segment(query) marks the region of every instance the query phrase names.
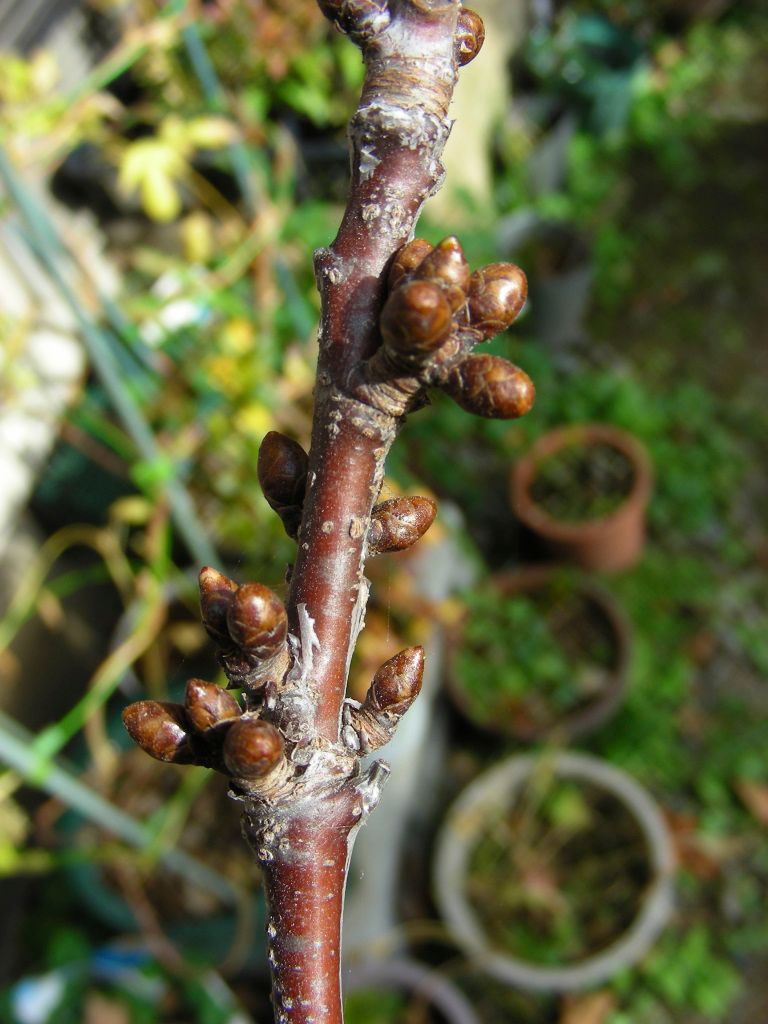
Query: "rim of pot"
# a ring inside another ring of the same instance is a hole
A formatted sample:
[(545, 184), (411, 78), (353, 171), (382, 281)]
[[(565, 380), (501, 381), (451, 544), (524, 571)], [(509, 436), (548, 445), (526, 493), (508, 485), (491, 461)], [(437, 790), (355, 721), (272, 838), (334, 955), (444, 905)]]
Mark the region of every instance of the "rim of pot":
[[(511, 502), (514, 513), (526, 526), (538, 531), (544, 531), (554, 539), (568, 540), (590, 534), (599, 534), (614, 521), (621, 518), (629, 507), (644, 507), (649, 501), (653, 484), (653, 470), (651, 460), (646, 448), (637, 438), (620, 428), (604, 423), (578, 423), (555, 428), (543, 434), (513, 466), (511, 474)], [(531, 494), (540, 462), (570, 445), (581, 442), (589, 443), (604, 442), (622, 453), (633, 465), (634, 477), (631, 489), (614, 511), (601, 517), (575, 522), (557, 519), (535, 502)]]
[(441, 914), (457, 943), (479, 968), (500, 981), (534, 992), (570, 992), (602, 983), (624, 968), (637, 963), (649, 949), (666, 924), (673, 910), (675, 857), (671, 837), (658, 806), (648, 792), (628, 774), (598, 758), (576, 752), (563, 752), (553, 755), (556, 775), (591, 783), (621, 800), (638, 824), (644, 839), (654, 880), (645, 889), (642, 906), (629, 928), (607, 947), (577, 963), (560, 967), (541, 967), (496, 950), (485, 937), (481, 923), (465, 896), (464, 884), (475, 835), (487, 816), (508, 805), (510, 796), (526, 781), (538, 759), (535, 755), (515, 755), (482, 774), (463, 790), (448, 812), (438, 836), (433, 872), (434, 895)]
[(614, 664), (607, 670), (610, 680), (603, 694), (583, 707), (564, 714), (550, 725), (528, 731), (509, 727), (503, 717), (496, 716), (486, 721), (473, 712), (471, 703), (457, 677), (455, 657), (460, 646), (465, 615), (447, 641), (445, 678), (449, 696), (457, 708), (476, 728), (498, 735), (512, 737), (522, 742), (533, 742), (548, 737), (581, 738), (603, 725), (619, 708), (626, 692), (628, 672), (633, 644), (633, 634), (631, 624), (618, 601), (606, 588), (580, 571), (564, 563), (531, 566), (525, 566), (491, 575), (490, 580), (504, 597), (543, 589), (552, 579), (564, 574), (574, 580), (574, 592), (581, 593), (598, 608), (608, 622), (614, 637)]
[(367, 959), (349, 962), (344, 969), (344, 992), (349, 993), (366, 989), (392, 989), (424, 999), (444, 1017), (447, 1024), (480, 1024), (479, 1018), (463, 993), (451, 982), (434, 969), (407, 958), (399, 957), (389, 960)]

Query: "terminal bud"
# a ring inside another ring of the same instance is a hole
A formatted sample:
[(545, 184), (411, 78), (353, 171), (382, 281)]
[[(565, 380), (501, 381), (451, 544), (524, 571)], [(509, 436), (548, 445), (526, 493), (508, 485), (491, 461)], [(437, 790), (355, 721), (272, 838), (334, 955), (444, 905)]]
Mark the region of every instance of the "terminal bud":
[(239, 703), (231, 693), (216, 684), (197, 679), (189, 679), (186, 686), (184, 706), (190, 725), (199, 732), (204, 732), (222, 722), (239, 717), (242, 713)]
[(235, 778), (254, 779), (267, 775), (283, 758), (283, 740), (277, 729), (272, 725), (260, 719), (248, 718), (241, 718), (228, 729), (223, 746), (223, 759), (228, 770)]
[(275, 593), (261, 583), (247, 583), (237, 588), (228, 609), (227, 618), (229, 633), (232, 639), (243, 651), (259, 660), (268, 660), (280, 652), (285, 645), (287, 633), (287, 615), (283, 603)]
[(400, 551), (408, 548), (424, 535), (432, 524), (436, 516), (437, 506), (432, 499), (419, 496), (392, 498), (375, 506), (372, 513), (372, 521), (368, 537), (369, 553), (376, 554)]
[(424, 649), (420, 645), (403, 650), (383, 664), (376, 673), (365, 701), (377, 712), (386, 712), (399, 716), (405, 713), (421, 691), (424, 667)]
[(517, 317), (525, 303), (527, 295), (527, 280), (522, 270), (514, 264), (506, 263), (494, 263), (481, 268), (473, 273), (470, 280), (468, 309), (470, 326), (482, 335), (484, 341), (504, 331)]
[(484, 354), (468, 356), (454, 368), (441, 386), (464, 410), (479, 416), (496, 419), (512, 419), (521, 417), (533, 407), (536, 389), (527, 374), (515, 365), (500, 357)]
[(179, 704), (149, 700), (144, 700), (132, 704), (125, 708), (122, 714), (123, 723), (132, 740), (152, 757), (163, 762), (184, 763), (193, 763), (195, 759), (189, 743), (184, 710)]

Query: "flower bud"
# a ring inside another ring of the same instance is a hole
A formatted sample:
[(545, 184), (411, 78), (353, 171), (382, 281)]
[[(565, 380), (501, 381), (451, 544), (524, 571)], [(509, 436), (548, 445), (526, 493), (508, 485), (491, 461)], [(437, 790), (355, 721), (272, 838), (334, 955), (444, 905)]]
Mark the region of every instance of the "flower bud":
[(485, 29), (483, 21), (479, 14), (469, 8), (461, 8), (458, 15), (456, 34), (454, 38), (454, 45), (456, 57), (460, 66), (464, 66), (473, 60), (479, 52), (484, 42), (485, 36)]
[(519, 267), (508, 263), (494, 263), (479, 269), (472, 274), (469, 287), (469, 318), (470, 326), (482, 334), (484, 340), (491, 338), (503, 331), (514, 321), (524, 305), (527, 295), (527, 281), (524, 273)]
[(298, 442), (276, 431), (270, 431), (265, 436), (259, 449), (257, 471), (259, 481), (268, 504), (280, 517), (289, 536), (296, 538), (300, 523), (305, 492), (308, 461), (307, 454)]
[(340, 17), (344, 4), (344, 0), (317, 0), (320, 9), (323, 15), (331, 21), (335, 21)]
[(438, 244), (420, 263), (414, 274), (414, 279), (431, 281), (440, 285), (443, 289), (453, 313), (466, 302), (470, 276), (469, 267), (462, 248), (457, 238), (449, 236)]
[(420, 496), (392, 498), (375, 506), (372, 513), (372, 520), (368, 538), (370, 554), (376, 554), (404, 550), (412, 545), (425, 534), (435, 519), (437, 506), (433, 500)]
[(432, 245), (424, 239), (415, 238), (402, 247), (395, 256), (390, 268), (388, 280), (388, 286), (391, 293), (399, 284), (421, 264), (424, 259), (432, 250)]
[(266, 660), (277, 654), (285, 644), (287, 632), (287, 617), (284, 605), (278, 596), (264, 585), (257, 583), (247, 583), (237, 589), (228, 610), (227, 621), (230, 637), (245, 652), (261, 660)]
[(151, 700), (145, 700), (131, 704), (123, 710), (122, 717), (124, 726), (135, 743), (151, 756), (160, 761), (179, 763), (192, 763), (195, 759), (192, 753), (187, 732), (184, 710), (180, 705), (176, 704)]
[(467, 356), (460, 364), (453, 369), (442, 387), (462, 408), (469, 412), (486, 418), (503, 419), (512, 419), (520, 417), (529, 411), (534, 404), (535, 388), (527, 374), (515, 365), (497, 356), (484, 354)]
[(208, 633), (217, 643), (227, 645), (231, 642), (227, 628), (227, 612), (237, 588), (236, 583), (210, 566), (206, 566), (200, 571), (199, 582), (201, 613), (203, 625)]
[(428, 281), (412, 280), (404, 283), (391, 294), (382, 311), (380, 322), (380, 329), (384, 345), (397, 361), (408, 366), (417, 366), (425, 361), (429, 355), (447, 339), (453, 325), (451, 308), (440, 286)]
[(191, 679), (187, 681), (184, 704), (188, 721), (198, 732), (204, 732), (221, 722), (239, 717), (242, 711), (238, 702), (233, 695), (218, 685), (198, 679)]
[(277, 729), (271, 724), (257, 718), (241, 718), (228, 729), (223, 746), (223, 757), (227, 768), (233, 776), (248, 779), (262, 777), (271, 771), (283, 757), (283, 740)]
[(393, 714), (402, 715), (414, 701), (421, 690), (424, 667), (424, 649), (420, 645), (403, 650), (384, 663), (376, 673), (365, 700), (378, 712), (388, 712)]

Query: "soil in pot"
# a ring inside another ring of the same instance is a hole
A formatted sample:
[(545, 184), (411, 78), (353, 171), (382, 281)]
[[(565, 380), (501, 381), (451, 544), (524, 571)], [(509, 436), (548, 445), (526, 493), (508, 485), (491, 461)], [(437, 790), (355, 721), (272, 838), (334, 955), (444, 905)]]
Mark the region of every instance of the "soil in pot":
[(466, 894), (483, 925), (491, 945), (514, 958), (539, 966), (564, 966), (575, 964), (605, 949), (625, 933), (639, 913), (651, 875), (645, 841), (636, 820), (617, 797), (589, 783), (555, 779), (541, 780), (534, 776), (520, 792), (515, 803), (480, 833), (470, 855)]
[(526, 580), (524, 576), (500, 576), (464, 595), (467, 612), (452, 659), (451, 689), (463, 709), (473, 722), (528, 740), (557, 729), (577, 735), (602, 722), (617, 703), (623, 681), (623, 638), (599, 590), (583, 585), (575, 575), (566, 570), (544, 574), (535, 572)]
[(616, 447), (605, 441), (574, 442), (545, 457), (538, 463), (536, 476), (530, 493), (534, 502), (554, 519), (565, 522), (584, 522), (609, 516), (617, 510), (631, 492), (635, 481), (635, 469), (629, 458)]
[(652, 468), (647, 452), (635, 437), (609, 424), (575, 424), (554, 429), (542, 435), (527, 454), (517, 460), (512, 470), (511, 491), (512, 506), (519, 521), (538, 538), (554, 558), (592, 570), (616, 572), (630, 568), (641, 556), (645, 542), (646, 510), (652, 487)]

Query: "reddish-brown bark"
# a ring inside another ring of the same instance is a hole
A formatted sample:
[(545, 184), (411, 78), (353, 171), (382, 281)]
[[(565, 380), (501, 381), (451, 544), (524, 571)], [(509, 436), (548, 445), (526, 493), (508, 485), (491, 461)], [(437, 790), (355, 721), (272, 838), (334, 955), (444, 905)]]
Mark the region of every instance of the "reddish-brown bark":
[[(320, 6), (361, 48), (367, 72), (359, 106), (350, 124), (352, 171), (349, 201), (335, 242), (315, 255), (322, 309), (313, 430), (308, 459), (296, 443), (273, 433), (265, 439), (258, 466), (261, 488), (299, 546), (286, 606), (261, 584), (237, 584), (209, 566), (200, 576), (203, 624), (221, 649), (220, 658), (232, 685), (243, 688), (246, 705), (242, 715), (196, 680), (185, 706), (159, 706), (126, 711), (128, 727), (153, 757), (183, 757), (227, 772), (243, 811), (243, 830), (262, 868), (268, 904), (268, 943), (277, 1024), (341, 1024), (340, 939), (344, 886), (353, 837), (377, 801), (388, 770), (381, 761), (364, 770), (360, 758), (386, 743), (422, 685), (423, 650), (411, 647), (381, 666), (362, 705), (344, 699), (349, 662), (362, 621), (368, 588), (363, 572), (366, 554), (400, 549), (420, 537), (434, 518), (434, 503), (423, 498), (382, 505), (371, 534), (372, 511), (382, 484), (386, 456), (405, 415), (421, 401), (426, 386), (443, 387), (460, 404), (481, 415), (514, 416), (523, 412), (526, 375), (495, 357), (471, 357), (472, 346), (489, 335), (487, 320), (506, 327), (522, 305), (524, 277), (508, 265), (471, 278), (458, 240), (449, 238), (435, 248), (418, 241), (399, 257), (383, 322), (379, 323), (392, 258), (408, 240), (423, 202), (441, 184), (440, 156), (450, 128), (447, 112), (459, 65), (472, 58), (482, 42), (482, 21), (454, 0), (319, 0)], [(171, 755), (156, 737), (160, 728), (173, 730)]]

